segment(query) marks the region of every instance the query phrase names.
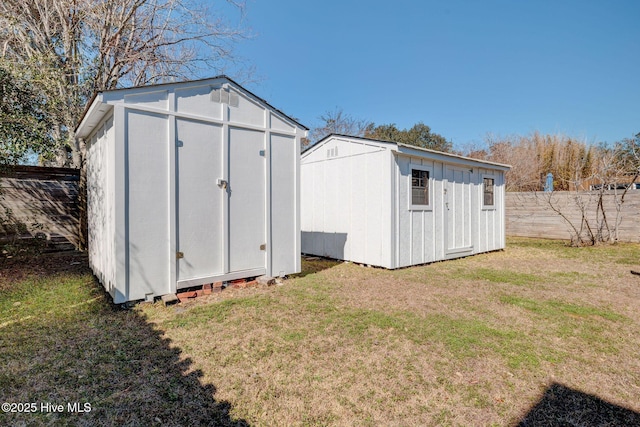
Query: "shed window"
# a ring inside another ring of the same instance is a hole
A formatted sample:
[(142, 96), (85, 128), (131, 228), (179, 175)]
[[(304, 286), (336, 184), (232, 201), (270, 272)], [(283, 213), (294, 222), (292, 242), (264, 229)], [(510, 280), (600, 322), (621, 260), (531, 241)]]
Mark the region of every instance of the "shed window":
[(494, 206), (494, 178), (483, 178), (483, 182), (484, 206)]
[(429, 195), (428, 188), (429, 176), (429, 172), (425, 170), (412, 169), (412, 205), (429, 205)]

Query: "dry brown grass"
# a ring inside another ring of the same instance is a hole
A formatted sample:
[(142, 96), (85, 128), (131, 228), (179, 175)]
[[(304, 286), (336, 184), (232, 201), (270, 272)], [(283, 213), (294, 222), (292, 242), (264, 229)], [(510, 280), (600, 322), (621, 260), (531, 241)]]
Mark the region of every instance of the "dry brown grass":
[(144, 307), (149, 319), (204, 372), (204, 381), (218, 386), (218, 396), (233, 403), (233, 414), (257, 425), (505, 425), (518, 423), (554, 383), (640, 412), (640, 362), (636, 356), (640, 343), (640, 317), (637, 310), (640, 288), (638, 278), (629, 274), (629, 261), (640, 258), (640, 245), (578, 249), (567, 248), (560, 242), (512, 240), (507, 250), (464, 259), (393, 271), (327, 261), (306, 262), (305, 268), (316, 272), (288, 280), (284, 286), (224, 294), (180, 308)]
[[(53, 311), (53, 323), (39, 345), (29, 345), (18, 337), (20, 329), (35, 333), (48, 322), (19, 321), (0, 330), (0, 344), (15, 349), (0, 356), (0, 397), (7, 399), (91, 399), (96, 409), (85, 416), (54, 418), (67, 423), (151, 425), (157, 419), (170, 425), (219, 423), (261, 425), (546, 425), (631, 425), (640, 423), (640, 314), (637, 309), (640, 292), (640, 279), (628, 272), (640, 264), (640, 245), (571, 249), (558, 242), (512, 238), (506, 250), (468, 258), (393, 271), (322, 260), (304, 262), (304, 272), (279, 286), (232, 290), (175, 306), (141, 305), (130, 311), (113, 310), (86, 275), (80, 275), (76, 299), (96, 301), (72, 310)], [(30, 299), (0, 290), (0, 304), (13, 309), (3, 318), (16, 320), (14, 302)], [(48, 424), (52, 417), (10, 418)], [(20, 366), (23, 360), (36, 357), (37, 365)]]

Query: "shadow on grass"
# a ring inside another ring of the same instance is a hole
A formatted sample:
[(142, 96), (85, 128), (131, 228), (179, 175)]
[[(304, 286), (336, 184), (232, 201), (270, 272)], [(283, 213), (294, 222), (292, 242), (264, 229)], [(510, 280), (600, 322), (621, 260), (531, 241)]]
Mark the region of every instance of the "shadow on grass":
[(615, 427), (640, 426), (640, 413), (607, 402), (595, 396), (578, 391), (554, 382), (545, 392), (540, 400), (519, 423), (518, 427), (549, 426), (600, 426)]
[(324, 270), (329, 269), (345, 261), (326, 258), (312, 255), (302, 256), (301, 268), (301, 272), (290, 276), (294, 278), (299, 278), (304, 277), (308, 275), (320, 272)]
[[(0, 402), (36, 403), (36, 413), (0, 413), (0, 425), (163, 425), (188, 426), (199, 425), (248, 426), (247, 421), (230, 416), (231, 403), (215, 400), (216, 387), (202, 383), (202, 372), (192, 368), (192, 360), (183, 356), (180, 349), (175, 347), (136, 310), (123, 310), (113, 305), (101, 287), (96, 283), (84, 264), (73, 271), (36, 278), (30, 276), (0, 292), (0, 360)], [(61, 413), (42, 410), (42, 404), (64, 405)], [(82, 413), (69, 411), (68, 403), (90, 411)], [(62, 257), (59, 263), (68, 263)]]

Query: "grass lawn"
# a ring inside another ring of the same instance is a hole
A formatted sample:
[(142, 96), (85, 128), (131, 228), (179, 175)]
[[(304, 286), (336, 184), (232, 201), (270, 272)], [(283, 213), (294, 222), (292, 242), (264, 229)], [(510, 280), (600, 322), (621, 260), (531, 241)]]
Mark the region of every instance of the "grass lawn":
[[(0, 413), (0, 425), (376, 425), (502, 426), (507, 425), (640, 425), (640, 278), (629, 273), (640, 268), (640, 244), (624, 244), (587, 248), (569, 248), (563, 242), (513, 238), (505, 251), (393, 271), (322, 260), (303, 261), (303, 273), (278, 286), (228, 290), (179, 305), (141, 304), (130, 310), (115, 308), (88, 271), (83, 256), (50, 256), (20, 261), (0, 259), (0, 402), (37, 403), (37, 413)], [(90, 413), (69, 413), (67, 403), (90, 403)], [(41, 412), (42, 403), (63, 404), (64, 412)]]

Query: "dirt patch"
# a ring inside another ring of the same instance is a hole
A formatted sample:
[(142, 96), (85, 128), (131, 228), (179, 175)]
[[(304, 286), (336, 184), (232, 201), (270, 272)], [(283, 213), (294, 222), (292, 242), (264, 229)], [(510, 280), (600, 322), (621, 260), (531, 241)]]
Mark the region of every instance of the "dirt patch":
[(46, 253), (37, 255), (20, 257), (0, 257), (0, 291), (10, 289), (11, 285), (19, 282), (28, 277), (45, 277), (62, 273), (70, 273), (85, 274), (89, 272), (89, 268), (87, 262), (87, 254), (82, 252), (68, 251), (64, 252)]

